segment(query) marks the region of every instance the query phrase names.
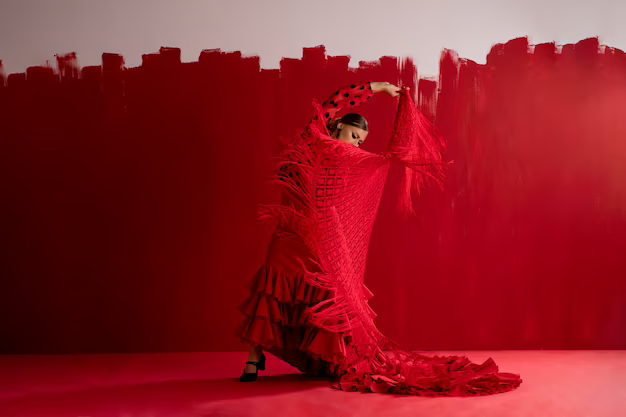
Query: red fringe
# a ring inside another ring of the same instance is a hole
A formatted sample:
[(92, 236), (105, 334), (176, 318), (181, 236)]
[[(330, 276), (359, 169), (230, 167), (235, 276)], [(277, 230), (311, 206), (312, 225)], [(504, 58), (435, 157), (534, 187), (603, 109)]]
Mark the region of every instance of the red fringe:
[(405, 165), (405, 173), (402, 180), (401, 191), (399, 197), (399, 210), (403, 215), (414, 214), (413, 197), (419, 195), (421, 189), (427, 181), (431, 180), (442, 187), (444, 181), (447, 164), (443, 160), (443, 154), (446, 149), (445, 142), (434, 126), (416, 107), (407, 88), (402, 90), (398, 109), (394, 123), (394, 127), (388, 150), (385, 155), (389, 159), (399, 161)]
[(375, 314), (367, 302), (371, 295), (363, 283), (366, 255), (372, 228), (390, 163), (397, 162), (406, 166), (398, 208), (405, 215), (414, 212), (412, 197), (418, 194), (428, 180), (443, 185), (446, 165), (443, 161), (445, 143), (434, 127), (419, 111), (407, 91), (402, 89), (392, 137), (384, 155), (376, 155), (331, 138), (323, 120), (320, 106), (313, 102), (317, 116), (294, 142), (287, 145), (281, 155), (275, 181), (282, 185), (290, 204), (281, 206), (264, 206), (260, 213), (262, 219), (270, 220), (297, 233), (313, 255), (309, 260), (319, 267), (319, 271), (308, 271), (301, 259), (305, 280), (312, 286), (331, 291), (332, 296), (306, 309), (305, 313), (314, 326), (333, 332), (351, 332), (353, 343), (337, 369), (340, 380), (333, 386), (338, 389), (366, 392), (385, 392), (418, 395), (479, 395), (510, 390), (522, 383), (518, 375), (498, 373), (492, 359), (480, 365), (471, 363), (467, 358), (451, 357), (429, 357), (403, 349), (377, 329), (373, 321)]

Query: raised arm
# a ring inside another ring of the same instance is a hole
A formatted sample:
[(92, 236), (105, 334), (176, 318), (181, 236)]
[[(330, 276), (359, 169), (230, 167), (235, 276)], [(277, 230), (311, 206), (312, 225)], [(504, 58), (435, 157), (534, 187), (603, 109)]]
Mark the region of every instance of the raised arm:
[(341, 88), (331, 95), (327, 100), (322, 103), (322, 112), (324, 119), (324, 123), (328, 126), (333, 122), (339, 112), (344, 109), (356, 106), (370, 99), (373, 94), (380, 92), (386, 92), (394, 97), (398, 95), (399, 88), (387, 82), (371, 82), (370, 81), (352, 84)]

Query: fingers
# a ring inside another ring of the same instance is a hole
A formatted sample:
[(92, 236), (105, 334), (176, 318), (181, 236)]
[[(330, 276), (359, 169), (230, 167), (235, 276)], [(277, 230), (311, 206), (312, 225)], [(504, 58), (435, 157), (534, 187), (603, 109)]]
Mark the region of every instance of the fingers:
[(403, 88), (408, 90), (408, 87), (402, 87), (402, 88), (392, 84), (388, 83), (386, 83), (386, 90), (390, 96), (391, 95), (393, 97), (397, 97), (400, 95), (400, 91), (404, 89)]
[(401, 94), (400, 93), (404, 91), (405, 92), (410, 93), (411, 88), (406, 86), (400, 87), (396, 87), (395, 85), (393, 91), (392, 95), (393, 97), (397, 97)]

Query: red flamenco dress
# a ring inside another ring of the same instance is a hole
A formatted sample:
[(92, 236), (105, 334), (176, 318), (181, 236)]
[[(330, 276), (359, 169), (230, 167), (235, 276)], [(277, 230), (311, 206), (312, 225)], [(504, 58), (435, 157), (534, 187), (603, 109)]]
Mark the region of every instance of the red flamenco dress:
[(328, 128), (340, 110), (362, 103), (373, 95), (370, 82), (365, 82), (340, 89), (320, 107), (315, 102), (316, 114), (302, 134), (281, 153), (276, 180), (283, 188), (283, 204), (261, 207), (260, 218), (276, 225), (264, 264), (249, 283), (250, 294), (238, 308), (246, 316), (235, 333), (243, 342), (254, 343), (303, 372), (316, 375), (325, 374), (333, 377), (332, 388), (348, 391), (373, 392), (428, 396), (456, 396), (485, 395), (512, 390), (522, 382), (519, 375), (500, 372), (491, 357), (482, 364), (472, 363), (468, 358), (457, 356), (429, 356), (404, 349), (377, 329), (373, 321), (376, 315), (367, 303), (373, 294), (364, 284), (365, 262), (372, 229), (390, 164), (399, 162), (406, 168), (398, 205), (404, 214), (412, 213), (412, 198), (429, 179), (442, 184), (446, 165), (441, 157), (446, 145), (434, 128), (417, 109), (407, 91), (402, 89), (393, 133), (386, 152), (382, 155), (370, 153), (330, 137)]

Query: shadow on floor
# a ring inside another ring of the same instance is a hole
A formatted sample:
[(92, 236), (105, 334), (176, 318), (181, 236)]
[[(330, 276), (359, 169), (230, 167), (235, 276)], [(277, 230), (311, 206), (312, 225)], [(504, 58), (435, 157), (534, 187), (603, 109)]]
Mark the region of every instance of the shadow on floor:
[(300, 392), (320, 388), (329, 388), (330, 378), (314, 377), (303, 374), (289, 374), (264, 376), (261, 372), (256, 382), (241, 383), (238, 378), (224, 378), (201, 380), (182, 380), (108, 387), (83, 389), (61, 392), (28, 394), (0, 403), (0, 416), (22, 417), (35, 415), (56, 416), (66, 416), (73, 413), (93, 417), (116, 415), (121, 411), (135, 413), (147, 413), (157, 410), (168, 413), (180, 413), (194, 411), (210, 402), (262, 396), (269, 396)]

